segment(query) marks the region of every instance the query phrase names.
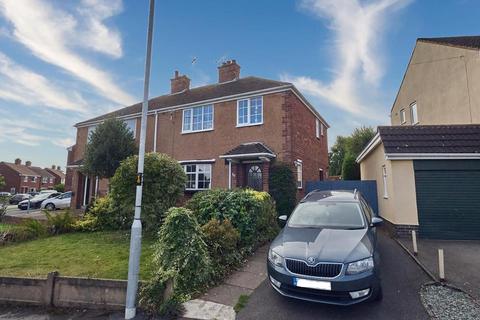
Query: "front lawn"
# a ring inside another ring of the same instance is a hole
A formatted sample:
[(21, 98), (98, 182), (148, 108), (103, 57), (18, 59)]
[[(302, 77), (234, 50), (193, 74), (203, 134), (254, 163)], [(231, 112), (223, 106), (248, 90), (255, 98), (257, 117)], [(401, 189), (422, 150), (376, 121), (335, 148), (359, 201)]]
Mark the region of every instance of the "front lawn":
[[(11, 276), (44, 277), (51, 271), (57, 271), (64, 276), (70, 276), (115, 279), (127, 279), (128, 271), (129, 243), (129, 233), (125, 231), (112, 232), (73, 233), (56, 236), (0, 247), (0, 276)], [(152, 267), (151, 262), (153, 239), (143, 238), (140, 274), (140, 279), (148, 279)], [(5, 226), (0, 225), (0, 229)]]

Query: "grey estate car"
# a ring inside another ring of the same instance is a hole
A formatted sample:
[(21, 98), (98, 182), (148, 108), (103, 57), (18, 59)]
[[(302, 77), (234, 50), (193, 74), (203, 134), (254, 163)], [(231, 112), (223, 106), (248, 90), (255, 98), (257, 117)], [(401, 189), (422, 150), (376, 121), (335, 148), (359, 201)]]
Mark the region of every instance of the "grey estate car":
[(382, 292), (379, 274), (379, 256), (377, 250), (377, 233), (376, 228), (383, 220), (374, 215), (373, 211), (360, 193), (356, 191), (314, 191), (305, 196), (297, 206), (287, 221), (287, 216), (278, 217), (286, 225), (270, 246), (268, 257), (268, 273), (271, 286), (283, 296), (317, 302), (340, 305), (349, 305), (368, 300), (381, 300)]

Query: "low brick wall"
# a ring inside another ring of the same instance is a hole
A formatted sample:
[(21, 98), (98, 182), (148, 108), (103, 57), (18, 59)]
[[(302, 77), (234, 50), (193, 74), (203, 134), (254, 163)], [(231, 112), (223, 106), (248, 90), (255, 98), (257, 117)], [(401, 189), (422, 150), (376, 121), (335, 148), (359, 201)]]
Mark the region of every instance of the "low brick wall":
[(404, 238), (411, 237), (411, 231), (414, 230), (418, 233), (418, 225), (412, 225), (394, 224), (389, 221), (385, 219), (384, 220), (384, 227), (391, 236), (395, 237)]
[(36, 305), (48, 307), (77, 308), (115, 310), (120, 310), (124, 308), (125, 304), (127, 281), (121, 280), (93, 279), (84, 278), (62, 277), (55, 273), (50, 273), (46, 279), (23, 278), (11, 277), (0, 277), (0, 304), (21, 304)]

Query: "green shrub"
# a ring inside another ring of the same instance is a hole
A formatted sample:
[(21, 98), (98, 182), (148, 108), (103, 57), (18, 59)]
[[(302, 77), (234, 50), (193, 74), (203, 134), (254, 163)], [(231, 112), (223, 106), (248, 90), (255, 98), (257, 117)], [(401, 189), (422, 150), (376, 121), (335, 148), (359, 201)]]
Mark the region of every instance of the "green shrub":
[(40, 222), (36, 220), (30, 219), (26, 219), (19, 225), (12, 225), (5, 230), (0, 233), (0, 245), (6, 244), (12, 242), (20, 242), (44, 237), (48, 235), (48, 232), (46, 226)]
[[(91, 204), (88, 210), (81, 220), (76, 221), (74, 228), (78, 231), (97, 231), (112, 230), (127, 229), (131, 223), (131, 217), (125, 217), (120, 210), (115, 210), (113, 204), (112, 198), (108, 195), (107, 196), (95, 199)], [(133, 217), (133, 212), (131, 214)]]
[[(186, 176), (183, 169), (177, 161), (164, 154), (151, 153), (147, 153), (145, 157), (144, 183), (143, 187), (142, 210), (142, 219), (144, 223), (145, 230), (150, 232), (158, 230), (165, 213), (170, 207), (174, 206), (183, 193), (186, 180)], [(133, 217), (134, 208), (138, 156), (132, 156), (122, 161), (111, 181), (111, 195), (113, 203), (113, 209), (117, 214), (122, 215), (125, 219), (130, 221)]]
[(277, 217), (277, 212), (275, 203), (271, 196), (266, 192), (262, 192), (250, 190), (245, 191), (250, 194), (250, 196), (254, 197), (256, 201), (259, 201), (260, 207), (260, 211), (258, 212), (256, 224), (256, 231), (257, 235), (256, 242), (260, 244), (273, 239), (278, 233), (280, 229), (278, 224)]
[(65, 192), (65, 185), (62, 183), (60, 183), (53, 186), (54, 191), (55, 190), (62, 193)]
[[(198, 292), (210, 282), (213, 271), (212, 265), (205, 242), (202, 238), (202, 231), (191, 211), (184, 208), (174, 208), (168, 210), (164, 224), (162, 225), (158, 234), (158, 239), (154, 247), (153, 263), (155, 264), (156, 268), (155, 276), (150, 280), (142, 290), (141, 300), (151, 312), (158, 313), (164, 313), (168, 310), (170, 312), (172, 306), (177, 306), (179, 302), (187, 301), (192, 293)], [(163, 299), (158, 293), (165, 289), (166, 283), (170, 280), (173, 284), (173, 293), (167, 299)]]
[(278, 215), (285, 215), (289, 216), (292, 212), (296, 204), (296, 199), (297, 189), (295, 177), (290, 166), (285, 163), (277, 163), (272, 165), (269, 172), (269, 192), (275, 201), (277, 212), (278, 210)]
[(51, 234), (59, 234), (71, 232), (74, 229), (75, 219), (68, 210), (64, 212), (57, 214), (52, 214), (48, 212), (45, 213), (47, 218), (47, 226)]
[(232, 190), (214, 189), (197, 193), (187, 202), (186, 207), (192, 210), (197, 218), (198, 221), (202, 226), (212, 219), (217, 219), (221, 221), (228, 219), (238, 231), (240, 235), (240, 248), (250, 247), (264, 240), (259, 235), (259, 230), (267, 231), (266, 235), (269, 237), (276, 232), (278, 226), (275, 220), (275, 212), (274, 205), (270, 197), (267, 193), (250, 190)]
[(6, 213), (7, 211), (7, 209), (9, 202), (8, 202), (10, 198), (9, 196), (0, 196), (0, 222), (2, 218)]
[(212, 261), (215, 272), (215, 278), (220, 279), (241, 262), (242, 257), (237, 247), (240, 237), (239, 233), (233, 226), (229, 220), (220, 221), (216, 219), (212, 219), (208, 223), (201, 227), (204, 237), (205, 242), (207, 245), (210, 257)]

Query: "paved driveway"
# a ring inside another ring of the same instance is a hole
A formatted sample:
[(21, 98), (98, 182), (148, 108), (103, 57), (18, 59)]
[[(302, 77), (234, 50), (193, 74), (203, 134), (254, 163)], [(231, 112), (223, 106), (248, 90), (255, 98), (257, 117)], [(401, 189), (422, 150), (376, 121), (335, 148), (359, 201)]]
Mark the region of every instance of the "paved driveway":
[[(438, 278), (438, 249), (444, 249), (445, 273), (446, 281), (464, 290), (480, 302), (480, 274), (477, 267), (480, 265), (480, 240), (470, 241), (438, 240), (418, 239), (418, 253), (417, 257), (424, 265), (424, 266)], [(411, 239), (400, 239), (404, 245), (412, 252), (413, 251)]]
[(247, 305), (237, 316), (238, 320), (269, 319), (285, 320), (296, 319), (403, 319), (407, 320), (422, 319), (429, 319), (420, 301), (419, 292), (420, 288), (423, 283), (429, 282), (429, 278), (423, 272), (403, 250), (399, 245), (382, 233), (379, 233), (379, 246), (382, 262), (382, 280), (384, 297), (382, 302), (366, 303), (350, 307), (339, 307), (306, 302), (286, 298), (276, 293), (267, 280), (253, 292)]

